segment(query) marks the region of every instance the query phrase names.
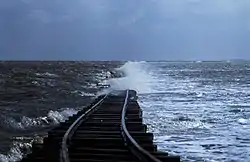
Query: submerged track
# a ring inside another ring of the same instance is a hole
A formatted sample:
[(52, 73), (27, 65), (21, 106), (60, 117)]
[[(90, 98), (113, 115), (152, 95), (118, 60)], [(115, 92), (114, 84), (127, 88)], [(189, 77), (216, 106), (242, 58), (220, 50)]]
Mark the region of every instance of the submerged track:
[(22, 162), (34, 161), (38, 162), (42, 161), (69, 162), (148, 162), (179, 162), (181, 157), (175, 156), (170, 156), (166, 153), (157, 151), (157, 146), (153, 144), (153, 133), (147, 133), (147, 129), (146, 125), (142, 123), (142, 112), (136, 100), (136, 92), (132, 90), (126, 90), (124, 91), (116, 91), (106, 95), (100, 96), (90, 105), (85, 109), (72, 117), (67, 121), (63, 123), (58, 127), (50, 131), (47, 138), (45, 138), (43, 144), (33, 144), (32, 153), (22, 160)]

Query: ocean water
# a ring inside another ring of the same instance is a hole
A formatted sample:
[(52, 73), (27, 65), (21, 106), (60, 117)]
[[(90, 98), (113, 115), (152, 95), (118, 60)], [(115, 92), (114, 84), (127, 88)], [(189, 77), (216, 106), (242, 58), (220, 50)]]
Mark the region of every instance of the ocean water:
[(143, 111), (144, 122), (149, 126), (149, 131), (154, 133), (154, 140), (160, 150), (163, 150), (175, 155), (181, 155), (182, 161), (235, 162), (250, 162), (250, 72), (250, 62), (244, 61), (206, 62), (145, 62), (57, 62), (43, 63), (39, 62), (27, 63), (22, 62), (14, 63), (1, 62), (0, 81), (1, 89), (0, 108), (2, 112), (0, 116), (1, 120), (0, 127), (0, 160), (5, 162), (16, 161), (29, 151), (31, 141), (41, 140), (46, 131), (54, 127), (60, 122), (78, 111), (96, 96), (114, 89), (133, 89), (137, 91), (139, 97), (138, 101)]
[(154, 140), (160, 150), (163, 150), (175, 155), (180, 155), (183, 161), (194, 162), (198, 161), (217, 162), (250, 162), (250, 66), (250, 62), (202, 62), (198, 62), (128, 62), (119, 69), (123, 71), (126, 77), (117, 79), (111, 79), (109, 82), (114, 89), (121, 88), (119, 89), (130, 88), (135, 89), (139, 94), (139, 101), (140, 105), (144, 111), (144, 121), (149, 127), (149, 131), (155, 134)]
[[(122, 62), (85, 62), (0, 62), (0, 147), (0, 162), (10, 162), (19, 160), (30, 151), (32, 141), (41, 142), (46, 135), (46, 132), (55, 127), (60, 123), (80, 110), (94, 99), (98, 92), (106, 87), (100, 83), (107, 78), (112, 77), (110, 71), (115, 68), (120, 66)], [(113, 72), (112, 76), (115, 76), (115, 72)]]

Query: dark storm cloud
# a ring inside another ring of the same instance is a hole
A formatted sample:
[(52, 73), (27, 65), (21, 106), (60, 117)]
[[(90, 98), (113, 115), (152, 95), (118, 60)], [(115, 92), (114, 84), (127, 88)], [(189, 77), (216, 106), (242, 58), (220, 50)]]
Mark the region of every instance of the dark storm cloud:
[(250, 3), (245, 0), (240, 1), (226, 0), (212, 0), (208, 1), (200, 0), (130, 0), (123, 1), (111, 0), (76, 0), (72, 1), (60, 0), (0, 0), (0, 58), (5, 59), (103, 59), (107, 60), (112, 59), (171, 59), (213, 59), (250, 58), (249, 52), (250, 48), (248, 44), (250, 37), (250, 11)]

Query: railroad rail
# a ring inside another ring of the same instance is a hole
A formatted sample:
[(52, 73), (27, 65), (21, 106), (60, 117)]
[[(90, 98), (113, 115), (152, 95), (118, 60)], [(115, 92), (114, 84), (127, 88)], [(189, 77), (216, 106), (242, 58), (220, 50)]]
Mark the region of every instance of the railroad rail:
[(157, 147), (153, 142), (153, 134), (147, 132), (147, 126), (142, 121), (142, 112), (136, 100), (137, 98), (135, 90), (125, 90), (123, 91), (115, 91), (109, 94), (100, 96), (97, 98), (86, 108), (70, 118), (59, 126), (48, 132), (48, 137), (45, 138), (43, 144), (33, 144), (32, 153), (28, 155), (20, 161), (25, 162), (42, 162), (46, 161), (61, 162), (180, 162), (180, 156), (171, 156), (164, 152), (157, 151)]

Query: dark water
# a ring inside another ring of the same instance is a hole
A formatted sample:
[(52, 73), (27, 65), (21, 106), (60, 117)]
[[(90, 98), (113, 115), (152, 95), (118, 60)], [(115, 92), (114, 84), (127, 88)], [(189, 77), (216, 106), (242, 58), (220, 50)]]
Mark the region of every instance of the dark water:
[(244, 61), (234, 61), (230, 62), (108, 62), (0, 62), (0, 107), (1, 111), (0, 120), (0, 161), (15, 161), (21, 158), (23, 154), (27, 152), (31, 142), (39, 140), (46, 132), (71, 115), (75, 113), (94, 98), (98, 93), (114, 89), (135, 89), (139, 94), (139, 103), (144, 111), (144, 122), (148, 124), (149, 130), (155, 134), (154, 140), (160, 149), (174, 154), (181, 155), (182, 161), (231, 162), (250, 162), (250, 62)]
[(109, 72), (122, 63), (116, 62), (0, 62), (0, 137), (0, 161), (14, 161), (20, 158), (22, 154), (27, 152), (31, 142), (34, 140), (39, 140), (46, 132), (71, 115), (75, 113), (84, 106), (91, 101), (98, 91), (100, 91), (103, 87), (100, 82), (110, 76)]

